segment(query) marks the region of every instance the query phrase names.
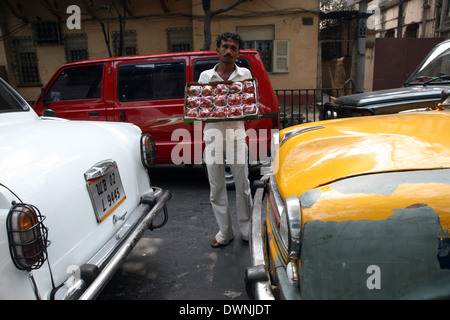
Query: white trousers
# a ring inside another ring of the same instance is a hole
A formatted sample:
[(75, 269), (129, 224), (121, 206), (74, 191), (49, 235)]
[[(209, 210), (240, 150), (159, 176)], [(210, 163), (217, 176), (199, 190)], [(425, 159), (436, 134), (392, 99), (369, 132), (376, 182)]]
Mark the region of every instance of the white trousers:
[(236, 206), (239, 228), (243, 239), (248, 240), (252, 206), (252, 202), (250, 186), (248, 175), (248, 149), (244, 138), (229, 135), (225, 133), (221, 133), (223, 138), (222, 143), (222, 148), (219, 140), (208, 141), (208, 135), (205, 133), (205, 150), (204, 157), (208, 172), (208, 176), (210, 185), (210, 200), (219, 228), (216, 239), (219, 243), (226, 244), (234, 238), (234, 234), (227, 194), (225, 175), (225, 162), (222, 160), (227, 159), (226, 164), (230, 166), (235, 183), (236, 199)]

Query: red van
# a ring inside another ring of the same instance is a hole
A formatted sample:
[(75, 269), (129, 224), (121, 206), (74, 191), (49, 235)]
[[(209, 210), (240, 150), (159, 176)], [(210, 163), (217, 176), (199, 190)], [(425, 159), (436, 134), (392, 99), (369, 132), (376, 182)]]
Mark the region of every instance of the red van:
[[(175, 145), (182, 143), (189, 144), (191, 152), (185, 152), (183, 163), (201, 163), (202, 137), (201, 125), (184, 123), (183, 114), (185, 87), (187, 82), (197, 81), (201, 72), (212, 67), (219, 62), (215, 51), (201, 51), (196, 52), (172, 53), (98, 59), (71, 63), (61, 66), (43, 90), (43, 94), (38, 98), (33, 107), (40, 116), (46, 108), (54, 111), (55, 116), (73, 120), (116, 121), (130, 122), (139, 126), (144, 133), (150, 133), (155, 139), (158, 151), (158, 163), (173, 163), (172, 151)], [(260, 114), (258, 119), (246, 122), (251, 161), (262, 160), (269, 155), (272, 131), (278, 129), (279, 121), (278, 103), (260, 56), (256, 50), (242, 50), (236, 64), (250, 69), (258, 84)], [(189, 132), (192, 139), (182, 139), (173, 132)]]

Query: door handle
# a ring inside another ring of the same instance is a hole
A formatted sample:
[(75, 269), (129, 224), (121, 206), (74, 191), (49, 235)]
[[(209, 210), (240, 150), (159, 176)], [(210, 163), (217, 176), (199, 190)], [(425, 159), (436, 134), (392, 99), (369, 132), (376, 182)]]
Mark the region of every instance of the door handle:
[(122, 122), (125, 122), (126, 118), (126, 115), (124, 110), (122, 110), (121, 113), (121, 118)]
[(100, 113), (98, 112), (89, 112), (89, 115), (92, 116), (99, 116)]

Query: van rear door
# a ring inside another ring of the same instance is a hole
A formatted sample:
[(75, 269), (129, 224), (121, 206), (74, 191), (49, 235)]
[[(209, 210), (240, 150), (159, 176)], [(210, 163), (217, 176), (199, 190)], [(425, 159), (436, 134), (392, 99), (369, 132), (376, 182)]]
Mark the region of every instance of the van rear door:
[(42, 102), (42, 97), (38, 100), (35, 106), (36, 112), (41, 115), (44, 109), (52, 109), (58, 117), (74, 120), (88, 120), (103, 121), (108, 120), (106, 116), (106, 107), (102, 92), (104, 88), (104, 64), (89, 64), (69, 66), (61, 68), (47, 87), (46, 92), (46, 100), (50, 105), (44, 106)]

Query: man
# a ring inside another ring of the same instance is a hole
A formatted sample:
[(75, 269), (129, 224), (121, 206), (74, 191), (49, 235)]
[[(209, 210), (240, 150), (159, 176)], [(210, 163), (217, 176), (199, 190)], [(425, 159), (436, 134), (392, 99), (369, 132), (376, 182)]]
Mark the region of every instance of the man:
[[(224, 246), (234, 239), (234, 235), (227, 195), (224, 158), (225, 157), (235, 180), (236, 200), (238, 221), (242, 239), (248, 241), (249, 228), (252, 206), (252, 200), (248, 175), (246, 135), (244, 121), (223, 121), (206, 123), (204, 130), (205, 152), (204, 156), (208, 172), (210, 187), (210, 200), (219, 228), (218, 232), (211, 242), (211, 247), (218, 248)], [(219, 57), (219, 63), (212, 69), (202, 72), (199, 78), (199, 83), (206, 83), (218, 81), (242, 81), (253, 77), (248, 69), (238, 67), (235, 63), (239, 55), (243, 42), (238, 34), (228, 32), (220, 35), (216, 42), (216, 50)], [(216, 152), (220, 152), (219, 158)]]

